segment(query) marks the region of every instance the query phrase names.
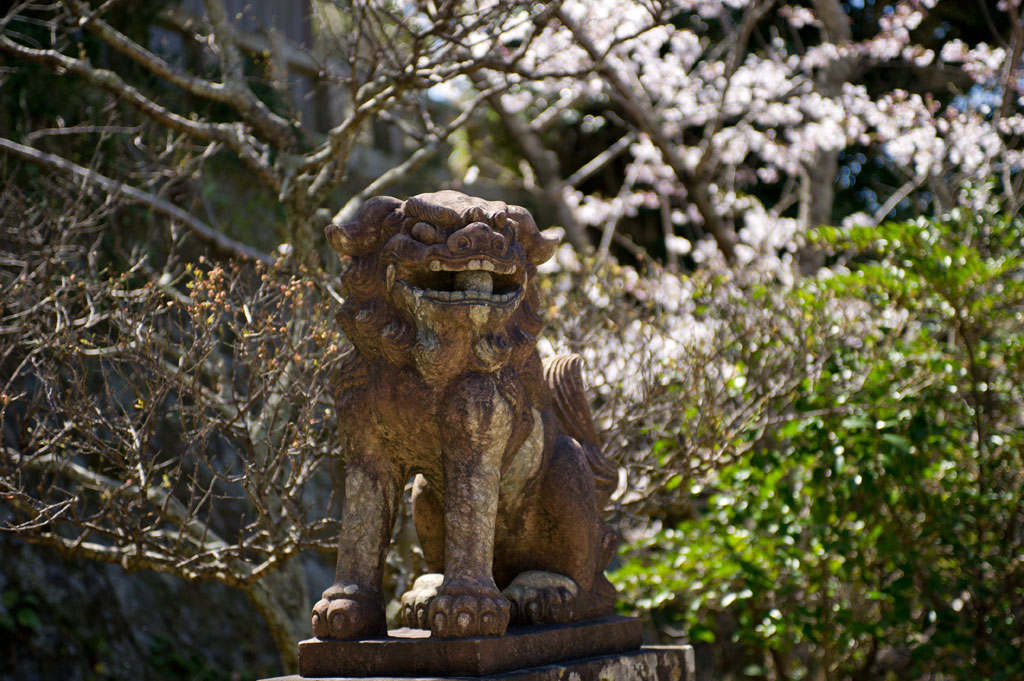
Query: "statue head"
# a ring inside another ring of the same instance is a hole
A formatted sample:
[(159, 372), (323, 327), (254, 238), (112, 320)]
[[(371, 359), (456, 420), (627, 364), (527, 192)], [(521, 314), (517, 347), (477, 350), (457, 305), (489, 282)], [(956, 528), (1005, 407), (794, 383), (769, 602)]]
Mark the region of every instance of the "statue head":
[(429, 382), (442, 382), (466, 370), (490, 372), (522, 359), (532, 349), (541, 326), (535, 281), (536, 266), (550, 258), (558, 241), (541, 233), (527, 209), (470, 197), (453, 190), (418, 195), (403, 202), (387, 196), (367, 200), (350, 222), (329, 225), (325, 231), (333, 248), (342, 256), (343, 268), (341, 279), (345, 301), (338, 319), (356, 348), (366, 356), (381, 357), (395, 365), (413, 365)]

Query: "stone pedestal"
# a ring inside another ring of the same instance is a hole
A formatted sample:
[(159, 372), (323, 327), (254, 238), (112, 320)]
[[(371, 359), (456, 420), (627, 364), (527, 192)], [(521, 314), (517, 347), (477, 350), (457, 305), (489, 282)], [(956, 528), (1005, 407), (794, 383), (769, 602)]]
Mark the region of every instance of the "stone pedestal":
[[(557, 664), (530, 667), (502, 673), (483, 676), (425, 676), (319, 677), (318, 681), (538, 681), (695, 681), (696, 677), (693, 648), (688, 645), (678, 646), (644, 646), (639, 650), (624, 653), (568, 661)], [(308, 681), (309, 677), (294, 675), (264, 680), (269, 681)]]
[(428, 680), (480, 678), (525, 681), (691, 681), (695, 679), (693, 650), (690, 646), (641, 647), (641, 622), (635, 619), (615, 616), (562, 626), (512, 627), (504, 636), (461, 639), (436, 639), (425, 630), (403, 629), (390, 631), (387, 638), (363, 640), (332, 640), (310, 639), (299, 644), (300, 674), (266, 681), (287, 681), (360, 679), (364, 681), (391, 679)]

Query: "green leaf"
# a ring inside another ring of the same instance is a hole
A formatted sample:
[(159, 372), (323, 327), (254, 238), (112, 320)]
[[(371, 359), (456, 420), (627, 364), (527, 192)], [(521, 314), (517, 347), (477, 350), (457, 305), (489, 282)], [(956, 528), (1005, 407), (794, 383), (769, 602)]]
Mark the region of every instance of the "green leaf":
[(881, 437), (882, 440), (888, 443), (903, 454), (910, 454), (911, 443), (906, 437), (893, 433), (884, 433)]
[(41, 622), (37, 613), (34, 609), (26, 607), (17, 608), (16, 615), (16, 622), (22, 627), (34, 630), (38, 630), (41, 626)]

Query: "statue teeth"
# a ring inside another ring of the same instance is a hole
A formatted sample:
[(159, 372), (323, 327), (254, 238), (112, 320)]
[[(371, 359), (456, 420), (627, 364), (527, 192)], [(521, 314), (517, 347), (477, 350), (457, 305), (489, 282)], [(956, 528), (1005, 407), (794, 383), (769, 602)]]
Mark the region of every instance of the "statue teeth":
[(482, 261), (478, 259), (474, 259), (469, 262), (468, 267), (469, 270), (482, 270)]
[(487, 271), (491, 271), (491, 272), (495, 271), (495, 266), (493, 262), (487, 261), (481, 261), (480, 265), (480, 269)]
[(458, 272), (455, 276), (455, 281), (456, 287), (462, 291), (466, 291), (490, 294), (493, 290), (493, 278), (489, 273), (480, 269), (471, 269)]
[(431, 260), (429, 263), (429, 268), (433, 271), (437, 271), (441, 270), (441, 265), (440, 261), (436, 260)]

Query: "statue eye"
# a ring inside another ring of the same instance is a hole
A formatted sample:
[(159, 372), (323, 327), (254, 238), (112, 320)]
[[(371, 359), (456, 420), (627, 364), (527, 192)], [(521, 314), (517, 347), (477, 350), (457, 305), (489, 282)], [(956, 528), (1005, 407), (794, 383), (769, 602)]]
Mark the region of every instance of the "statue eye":
[(418, 222), (411, 228), (411, 235), (420, 242), (427, 244), (434, 244), (440, 241), (439, 235), (437, 229), (433, 226), (424, 222)]

